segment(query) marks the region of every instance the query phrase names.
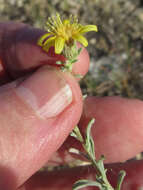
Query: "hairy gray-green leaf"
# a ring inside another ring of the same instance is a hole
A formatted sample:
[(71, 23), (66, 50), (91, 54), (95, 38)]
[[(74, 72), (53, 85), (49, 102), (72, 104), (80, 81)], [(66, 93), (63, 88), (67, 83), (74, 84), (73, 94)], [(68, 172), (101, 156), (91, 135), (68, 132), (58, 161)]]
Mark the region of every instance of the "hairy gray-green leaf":
[(69, 62), (72, 64), (78, 61), (78, 59), (74, 59)]
[(83, 142), (83, 138), (77, 125), (73, 130), (70, 135), (71, 136), (77, 139), (78, 141)]
[(88, 94), (86, 94), (82, 96), (83, 100), (86, 99), (87, 95)]
[(94, 142), (91, 135), (91, 128), (93, 125), (95, 121), (95, 119), (92, 119), (89, 123), (86, 130), (86, 133), (85, 146), (88, 152), (91, 154), (92, 158), (96, 159), (95, 158), (95, 151)]
[(121, 186), (123, 182), (125, 175), (126, 177), (126, 172), (123, 170), (121, 170), (118, 175), (118, 181), (117, 186), (115, 190), (120, 190), (121, 188)]
[(76, 190), (89, 186), (94, 186), (99, 187), (100, 190), (102, 190), (102, 187), (100, 183), (95, 181), (92, 181), (84, 179), (82, 180), (80, 180), (75, 183), (74, 184), (72, 188), (72, 190)]
[(70, 153), (77, 154), (78, 154), (79, 156), (80, 152), (78, 149), (74, 148), (70, 148), (69, 151)]
[(105, 159), (103, 155), (102, 155), (100, 159), (97, 161), (97, 165), (100, 169), (101, 173), (102, 173), (103, 177), (106, 177), (106, 171), (104, 167), (104, 162), (103, 164), (104, 159)]

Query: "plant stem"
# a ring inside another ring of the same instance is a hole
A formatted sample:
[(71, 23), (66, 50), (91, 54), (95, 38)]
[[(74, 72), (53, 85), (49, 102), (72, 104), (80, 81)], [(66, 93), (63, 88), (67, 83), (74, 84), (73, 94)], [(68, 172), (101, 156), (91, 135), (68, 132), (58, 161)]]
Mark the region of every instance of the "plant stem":
[[(82, 145), (88, 156), (88, 157), (96, 171), (97, 177), (97, 181), (100, 182), (104, 189), (109, 190), (114, 190), (114, 189), (109, 182), (105, 174), (102, 172), (101, 167), (98, 166), (98, 161), (96, 161), (96, 159), (92, 157), (93, 156), (89, 153), (91, 152), (88, 152), (85, 146), (85, 144), (83, 141)], [(101, 177), (102, 175), (102, 179)]]

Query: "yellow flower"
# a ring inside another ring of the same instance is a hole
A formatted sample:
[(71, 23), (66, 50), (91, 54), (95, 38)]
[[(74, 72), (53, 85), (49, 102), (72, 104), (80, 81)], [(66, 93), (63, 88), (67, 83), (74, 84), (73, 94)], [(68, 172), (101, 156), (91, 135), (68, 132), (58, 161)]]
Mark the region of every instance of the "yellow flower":
[(46, 24), (48, 33), (46, 33), (39, 39), (38, 44), (39, 45), (46, 51), (48, 51), (51, 46), (54, 46), (55, 48), (55, 52), (56, 54), (60, 54), (63, 50), (65, 46), (66, 45), (70, 47), (71, 46), (77, 41), (84, 45), (85, 47), (88, 46), (88, 42), (86, 38), (83, 35), (88, 32), (91, 31), (97, 31), (98, 30), (96, 25), (88, 25), (84, 26), (78, 23), (78, 21), (76, 17), (70, 16), (68, 20), (61, 20), (59, 13), (58, 15), (57, 13), (55, 17), (51, 17), (49, 18), (47, 23)]

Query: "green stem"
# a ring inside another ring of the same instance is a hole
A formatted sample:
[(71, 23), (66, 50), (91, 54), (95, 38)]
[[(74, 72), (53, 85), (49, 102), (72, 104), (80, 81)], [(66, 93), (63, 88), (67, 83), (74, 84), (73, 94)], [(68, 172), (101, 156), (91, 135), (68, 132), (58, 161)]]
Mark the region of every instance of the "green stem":
[[(101, 169), (98, 165), (98, 162), (93, 158), (92, 157), (92, 156), (87, 150), (85, 146), (85, 143), (82, 143), (82, 145), (84, 149), (87, 153), (88, 157), (96, 171), (97, 179), (101, 184), (105, 190), (106, 187), (106, 190), (114, 190), (114, 189), (109, 182), (105, 174), (104, 175)], [(117, 189), (115, 190), (119, 190), (121, 189)], [(102, 179), (101, 177), (102, 175)], [(104, 170), (105, 172), (105, 169)]]
[[(101, 185), (97, 187), (101, 190), (120, 190), (121, 190), (121, 186), (124, 178), (125, 177), (125, 173), (124, 171), (120, 171), (118, 178), (118, 180), (116, 188), (114, 189), (110, 183), (109, 182), (107, 178), (106, 171), (108, 170), (104, 168), (104, 156), (100, 156), (102, 157), (98, 160), (96, 158), (94, 150), (95, 150), (94, 145), (94, 143), (91, 135), (90, 135), (92, 124), (93, 124), (95, 120), (93, 118), (89, 123), (87, 127), (85, 138), (82, 136), (78, 127), (79, 126), (76, 126), (71, 134), (71, 136), (75, 137), (82, 145), (83, 148), (86, 154), (86, 157), (84, 154), (84, 158), (85, 157), (90, 161), (92, 165), (95, 169), (96, 175), (96, 187), (98, 183), (99, 184)], [(90, 184), (91, 186), (90, 182), (88, 185)]]

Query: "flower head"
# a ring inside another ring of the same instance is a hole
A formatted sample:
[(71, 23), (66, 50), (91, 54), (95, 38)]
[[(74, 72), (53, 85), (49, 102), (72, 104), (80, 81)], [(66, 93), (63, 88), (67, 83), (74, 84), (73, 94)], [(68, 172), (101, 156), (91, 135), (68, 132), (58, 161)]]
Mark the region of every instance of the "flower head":
[(69, 47), (73, 46), (73, 45), (76, 41), (80, 42), (84, 47), (88, 46), (88, 42), (86, 38), (85, 39), (84, 34), (90, 31), (96, 31), (97, 33), (97, 26), (95, 25), (88, 25), (84, 26), (78, 23), (78, 21), (77, 17), (70, 16), (69, 19), (65, 20), (63, 20), (61, 19), (59, 14), (58, 15), (57, 13), (55, 17), (51, 17), (49, 18), (47, 24), (46, 22), (46, 26), (48, 33), (46, 33), (39, 39), (38, 44), (39, 45), (46, 51), (48, 51), (51, 46), (54, 46), (55, 48), (55, 53), (58, 54), (62, 53), (62, 52), (64, 49), (65, 45)]

